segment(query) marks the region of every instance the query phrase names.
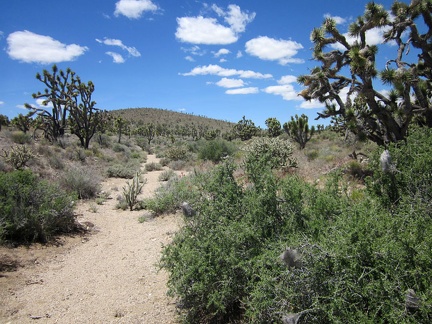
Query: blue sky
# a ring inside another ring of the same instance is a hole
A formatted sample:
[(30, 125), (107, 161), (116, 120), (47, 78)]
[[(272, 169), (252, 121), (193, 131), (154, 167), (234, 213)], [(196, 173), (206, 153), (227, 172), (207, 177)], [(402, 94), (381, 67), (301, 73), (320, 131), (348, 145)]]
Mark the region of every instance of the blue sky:
[[(244, 116), (264, 128), (266, 118), (275, 117), (282, 123), (289, 120), (292, 115), (305, 113), (312, 121), (323, 107), (318, 104), (306, 102), (296, 94), (302, 90), (296, 82), (297, 76), (307, 73), (316, 63), (312, 61), (310, 34), (313, 28), (321, 25), (325, 17), (330, 16), (337, 20), (339, 30), (346, 33), (349, 23), (362, 14), (368, 1), (352, 0), (305, 0), (299, 1), (277, 0), (241, 0), (208, 2), (189, 0), (40, 0), (2, 0), (0, 4), (0, 113), (12, 117), (25, 112), (24, 103), (37, 104), (30, 94), (44, 90), (43, 84), (35, 79), (35, 74), (45, 69), (50, 70), (54, 63), (64, 70), (69, 67), (84, 81), (92, 80), (96, 87), (93, 95), (98, 107), (109, 110), (126, 108), (147, 107), (167, 109), (236, 122)], [(389, 9), (393, 0), (377, 1)], [(380, 31), (369, 37), (380, 43)], [(386, 44), (383, 50), (390, 50)]]

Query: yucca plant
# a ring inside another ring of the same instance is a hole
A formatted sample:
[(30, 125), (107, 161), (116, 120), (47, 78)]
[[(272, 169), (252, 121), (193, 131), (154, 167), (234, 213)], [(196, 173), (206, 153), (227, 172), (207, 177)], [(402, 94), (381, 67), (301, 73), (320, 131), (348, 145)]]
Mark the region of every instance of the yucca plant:
[(133, 178), (132, 183), (128, 182), (127, 182), (126, 186), (123, 187), (123, 195), (127, 204), (129, 207), (130, 211), (132, 211), (134, 207), (138, 202), (138, 196), (142, 191), (142, 189), (147, 180), (145, 178), (144, 181), (140, 182), (140, 177), (141, 175), (138, 171)]

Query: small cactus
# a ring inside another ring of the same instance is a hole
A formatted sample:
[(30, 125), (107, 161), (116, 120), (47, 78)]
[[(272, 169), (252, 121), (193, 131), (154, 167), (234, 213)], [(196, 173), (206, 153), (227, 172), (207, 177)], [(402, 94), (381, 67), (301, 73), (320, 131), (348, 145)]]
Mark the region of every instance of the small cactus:
[(29, 161), (30, 160), (35, 157), (35, 156), (32, 150), (25, 145), (16, 145), (18, 146), (14, 146), (8, 151), (7, 151), (3, 149), (3, 153), (2, 155), (4, 159), (6, 162), (11, 164), (16, 170), (20, 170), (24, 169)]
[(123, 188), (123, 195), (126, 201), (126, 202), (130, 209), (130, 211), (132, 211), (134, 206), (138, 203), (138, 196), (141, 192), (143, 187), (146, 182), (145, 178), (143, 182), (140, 182), (140, 175), (141, 175), (138, 171), (133, 178), (132, 183), (128, 182), (127, 181), (127, 185)]

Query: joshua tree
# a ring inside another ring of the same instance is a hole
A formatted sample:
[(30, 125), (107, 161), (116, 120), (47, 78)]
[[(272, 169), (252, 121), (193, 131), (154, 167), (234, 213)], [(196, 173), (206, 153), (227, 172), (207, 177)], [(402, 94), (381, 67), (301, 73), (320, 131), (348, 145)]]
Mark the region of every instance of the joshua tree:
[(279, 121), (275, 118), (268, 118), (265, 122), (265, 123), (268, 128), (268, 135), (271, 137), (276, 137), (280, 135), (281, 135), (282, 131), (281, 125)]
[(295, 115), (295, 118), (291, 116), (291, 121), (284, 123), (283, 127), (285, 131), (292, 139), (298, 143), (301, 149), (305, 148), (307, 142), (311, 139), (314, 134), (315, 129), (313, 125), (310, 129), (308, 123), (308, 117), (303, 114), (301, 116)]
[(64, 135), (69, 122), (73, 134), (77, 135), (80, 140), (82, 146), (87, 149), (90, 141), (94, 134), (101, 120), (100, 116), (101, 111), (95, 107), (96, 102), (92, 101), (92, 94), (94, 91), (94, 85), (90, 80), (86, 85), (69, 67), (65, 72), (58, 69), (56, 65), (52, 66), (52, 73), (44, 69), (42, 75), (37, 73), (36, 78), (46, 86), (44, 93), (39, 92), (33, 94), (33, 99), (43, 99), (42, 104), (43, 108), (37, 107), (26, 104), (26, 107), (31, 111), (28, 116), (36, 115), (42, 118), (45, 135), (50, 141), (56, 141)]
[[(405, 138), (410, 124), (414, 121), (421, 125), (432, 127), (432, 51), (431, 43), (432, 33), (432, 2), (428, 0), (411, 0), (410, 5), (396, 0), (391, 8), (392, 17), (381, 5), (371, 2), (367, 6), (364, 14), (349, 26), (349, 35), (354, 41), (338, 30), (334, 19), (327, 18), (321, 27), (313, 30), (311, 36), (314, 46), (313, 58), (321, 65), (312, 69), (310, 74), (298, 77), (298, 81), (306, 87), (300, 94), (307, 100), (318, 100), (326, 104), (326, 110), (318, 115), (318, 118), (331, 118), (334, 125), (342, 131), (349, 130), (358, 135), (369, 139), (380, 145), (385, 145), (389, 142), (395, 142)], [(379, 45), (374, 45), (367, 39), (368, 33), (375, 29), (384, 30), (383, 43), (394, 43), (395, 54), (380, 71), (375, 66)], [(383, 84), (391, 87), (391, 91), (383, 92), (376, 88), (379, 78)]]
[(244, 115), (242, 119), (242, 120), (239, 121), (234, 127), (233, 131), (236, 137), (240, 138), (243, 142), (244, 141), (251, 139), (252, 137), (257, 135), (259, 131), (259, 128), (255, 126), (255, 125), (252, 120), (246, 120)]

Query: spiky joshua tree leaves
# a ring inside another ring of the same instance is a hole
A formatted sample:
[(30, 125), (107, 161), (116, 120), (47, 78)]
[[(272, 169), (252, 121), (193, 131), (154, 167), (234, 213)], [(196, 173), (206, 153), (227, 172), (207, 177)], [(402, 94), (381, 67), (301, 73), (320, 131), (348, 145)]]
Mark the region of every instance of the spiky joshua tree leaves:
[[(373, 2), (366, 5), (365, 13), (349, 26), (349, 38), (337, 30), (335, 20), (328, 17), (320, 28), (315, 28), (311, 34), (311, 39), (314, 44), (313, 58), (321, 65), (312, 69), (310, 74), (298, 77), (298, 81), (306, 87), (300, 94), (307, 100), (318, 100), (326, 105), (325, 112), (319, 113), (318, 118), (331, 118), (335, 127), (343, 131), (348, 130), (382, 145), (404, 139), (410, 124), (414, 121), (428, 127), (432, 127), (432, 48), (431, 44), (432, 32), (432, 2), (428, 0), (411, 0), (411, 4), (395, 1), (391, 8), (392, 18), (384, 7)], [(395, 43), (395, 54), (379, 71), (376, 65), (379, 45), (375, 45), (367, 39), (368, 32), (379, 29), (384, 31), (383, 43)], [(379, 90), (377, 79), (392, 89), (385, 93)], [(356, 39), (351, 43), (350, 38)]]
[(283, 127), (285, 131), (293, 140), (299, 144), (300, 149), (304, 149), (307, 142), (311, 139), (315, 132), (314, 125), (310, 129), (308, 123), (308, 117), (303, 114), (301, 116), (295, 115), (295, 118), (291, 116), (291, 121), (284, 123)]

